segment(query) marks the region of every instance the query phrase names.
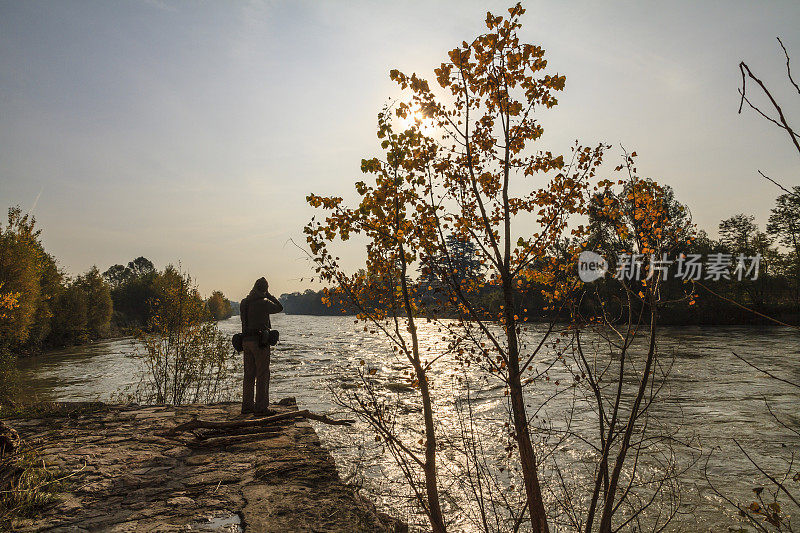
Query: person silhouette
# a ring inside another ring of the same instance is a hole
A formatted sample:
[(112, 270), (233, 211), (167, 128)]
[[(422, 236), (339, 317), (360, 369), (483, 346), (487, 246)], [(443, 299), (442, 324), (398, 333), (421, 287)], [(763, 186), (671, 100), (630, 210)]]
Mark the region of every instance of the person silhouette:
[(242, 326), (242, 346), (244, 354), (244, 369), (242, 403), (242, 413), (264, 414), (268, 412), (269, 400), (270, 362), (270, 348), (268, 340), (268, 334), (271, 328), (270, 314), (283, 312), (283, 306), (268, 290), (268, 283), (265, 277), (261, 277), (255, 282), (251, 292), (240, 302), (240, 314)]

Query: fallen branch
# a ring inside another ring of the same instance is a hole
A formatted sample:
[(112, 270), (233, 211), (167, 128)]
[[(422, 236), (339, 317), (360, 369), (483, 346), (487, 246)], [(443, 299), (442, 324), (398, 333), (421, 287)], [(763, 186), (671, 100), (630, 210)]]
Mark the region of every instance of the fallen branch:
[(265, 431), (259, 433), (217, 437), (213, 437), (202, 440), (196, 440), (188, 442), (185, 445), (190, 448), (224, 446), (259, 440), (272, 438), (280, 436), (281, 431)]
[(280, 414), (256, 419), (248, 420), (220, 421), (207, 421), (200, 419), (193, 419), (185, 423), (177, 425), (166, 433), (172, 435), (184, 432), (192, 431), (199, 428), (208, 429), (232, 429), (267, 425), (286, 420), (290, 420), (297, 417), (300, 411)]
[(355, 421), (350, 419), (340, 420), (331, 419), (325, 415), (316, 414), (306, 411), (300, 411), (300, 413), (305, 413), (302, 417), (331, 425), (337, 425), (348, 426), (352, 425)]
[(355, 422), (352, 420), (335, 420), (323, 415), (312, 413), (307, 410), (301, 410), (299, 411), (289, 412), (251, 420), (217, 421), (209, 421), (198, 419), (194, 419), (178, 425), (165, 433), (168, 435), (172, 435), (197, 429), (211, 429), (222, 430), (264, 426), (268, 426), (279, 422), (301, 418), (309, 419), (332, 425), (351, 425)]

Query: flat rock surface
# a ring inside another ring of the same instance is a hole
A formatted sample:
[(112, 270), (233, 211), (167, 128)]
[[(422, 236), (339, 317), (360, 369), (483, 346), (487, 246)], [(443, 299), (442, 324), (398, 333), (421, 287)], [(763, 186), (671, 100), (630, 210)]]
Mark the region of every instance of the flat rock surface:
[[(192, 433), (178, 439), (165, 437), (163, 432), (192, 419), (223, 421), (247, 418), (239, 414), (239, 404), (227, 403), (210, 405), (164, 406), (96, 405), (94, 409), (78, 408), (70, 413), (69, 404), (62, 404), (62, 415), (8, 421), (26, 442), (37, 447), (46, 463), (71, 476), (60, 498), (33, 519), (15, 520), (12, 531), (93, 532), (251, 531), (256, 532), (356, 532), (399, 531), (404, 528), (386, 515), (375, 511), (374, 506), (341, 482), (334, 461), (321, 444), (313, 428), (304, 418), (281, 425), (278, 435), (233, 444), (194, 446)], [(298, 409), (292, 400), (270, 406), (279, 413)]]

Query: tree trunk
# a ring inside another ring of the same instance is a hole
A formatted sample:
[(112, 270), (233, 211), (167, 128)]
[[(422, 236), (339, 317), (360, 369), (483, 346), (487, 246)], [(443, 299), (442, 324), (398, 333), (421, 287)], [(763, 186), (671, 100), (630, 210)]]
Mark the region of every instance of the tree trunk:
[(437, 478), (436, 455), (436, 441), (432, 407), (426, 374), (418, 359), (415, 368), (420, 385), (420, 390), (422, 398), (425, 429), (425, 460), (424, 469), (426, 490), (431, 524), (434, 533), (442, 533), (446, 531), (439, 499)]
[(436, 439), (432, 405), (426, 371), (423, 367), (420, 358), (417, 332), (413, 316), (413, 309), (408, 289), (408, 284), (406, 276), (407, 270), (404, 248), (401, 243), (399, 247), (399, 253), (401, 261), (401, 284), (404, 306), (408, 322), (408, 329), (412, 338), (412, 363), (419, 384), (422, 401), (425, 427), (425, 462), (423, 467), (428, 505), (428, 511), (432, 529), (434, 533), (446, 533), (446, 529), (439, 500), (436, 462)]
[(639, 409), (647, 387), (656, 349), (656, 312), (654, 308), (654, 303), (651, 299), (650, 334), (650, 340), (647, 358), (637, 393), (631, 411), (611, 476), (608, 491), (605, 496), (603, 512), (600, 523), (600, 533), (611, 533), (612, 519), (615, 512), (615, 495), (621, 473), (630, 444), (631, 436), (639, 413)]
[(530, 437), (528, 421), (521, 382), (521, 372), (519, 366), (519, 352), (514, 313), (513, 293), (509, 282), (503, 282), (504, 306), (508, 344), (508, 359), (510, 395), (516, 436), (527, 499), (527, 504), (531, 518), (532, 531), (536, 533), (548, 533), (549, 529), (539, 481), (535, 455)]

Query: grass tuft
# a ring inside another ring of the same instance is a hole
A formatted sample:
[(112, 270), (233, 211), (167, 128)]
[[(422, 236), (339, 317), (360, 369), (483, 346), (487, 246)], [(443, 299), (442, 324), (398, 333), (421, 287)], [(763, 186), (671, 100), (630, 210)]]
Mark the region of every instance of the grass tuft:
[(35, 517), (40, 511), (55, 501), (59, 493), (64, 491), (68, 482), (68, 476), (58, 469), (46, 463), (35, 450), (28, 448), (10, 455), (0, 458), (0, 528), (11, 528), (11, 524), (14, 519)]

